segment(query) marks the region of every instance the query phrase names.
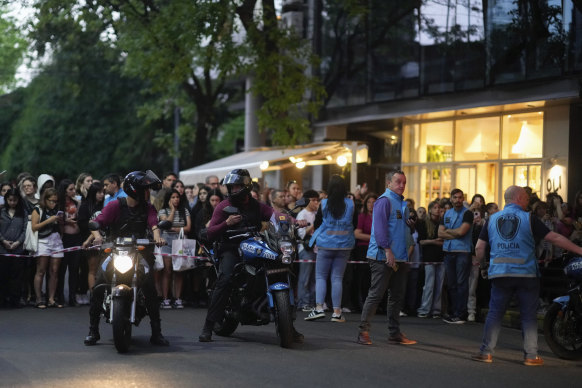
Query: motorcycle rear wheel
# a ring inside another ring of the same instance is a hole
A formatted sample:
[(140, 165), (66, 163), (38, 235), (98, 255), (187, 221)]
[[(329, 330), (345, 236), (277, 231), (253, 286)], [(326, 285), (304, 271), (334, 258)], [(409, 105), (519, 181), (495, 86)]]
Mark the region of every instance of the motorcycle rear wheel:
[(113, 320), (112, 324), (113, 328), (113, 336), (115, 347), (119, 353), (126, 353), (129, 349), (131, 343), (132, 331), (132, 325), (129, 319), (130, 309), (129, 310), (130, 305), (128, 301), (122, 298), (113, 299), (112, 305), (113, 311)]
[(558, 303), (553, 303), (548, 310), (544, 318), (544, 333), (547, 344), (556, 355), (562, 359), (573, 360), (582, 358), (582, 334), (580, 331), (582, 328), (582, 322), (576, 322), (573, 312), (568, 307), (562, 311), (562, 305)]
[(289, 295), (289, 289), (284, 291), (279, 291), (274, 293), (275, 313), (275, 321), (281, 347), (286, 348), (290, 348), (293, 341), (292, 329), (293, 327), (291, 309)]

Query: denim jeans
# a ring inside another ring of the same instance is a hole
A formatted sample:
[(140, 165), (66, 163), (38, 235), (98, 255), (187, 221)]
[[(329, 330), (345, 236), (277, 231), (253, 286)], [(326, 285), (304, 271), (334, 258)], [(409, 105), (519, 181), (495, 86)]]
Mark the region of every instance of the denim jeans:
[(370, 321), (375, 314), (378, 306), (382, 299), (387, 288), (389, 288), (387, 307), (388, 327), (390, 336), (395, 336), (400, 333), (399, 316), (403, 303), (408, 274), (408, 265), (400, 264), (397, 272), (387, 266), (385, 261), (369, 260), (371, 275), (371, 285), (362, 311), (361, 322), (359, 327), (360, 331), (369, 331), (370, 326)]
[[(299, 263), (299, 272), (297, 289), (298, 297), (297, 307), (311, 306), (315, 308), (315, 263)], [(299, 260), (315, 260), (316, 256), (313, 250), (307, 250), (303, 249), (299, 254)]]
[(444, 260), (446, 271), (447, 285), (451, 301), (452, 313), (452, 317), (456, 317), (462, 319), (466, 318), (467, 312), (468, 291), (469, 287), (468, 284), (470, 268), (471, 268), (471, 254), (468, 252), (445, 252)]
[(423, 290), (421, 305), (417, 311), (420, 314), (441, 314), (442, 296), (442, 292), (445, 275), (445, 268), (444, 264), (431, 264), (425, 266), (425, 282)]
[(331, 292), (333, 308), (341, 308), (342, 293), (343, 285), (342, 285), (344, 273), (351, 250), (335, 250), (319, 248), (317, 253), (316, 266), (316, 304), (324, 304), (327, 291), (327, 278), (331, 275)]
[(491, 279), (492, 288), (488, 314), (486, 320), (484, 329), (483, 340), (480, 350), (481, 354), (492, 354), (496, 346), (503, 316), (510, 300), (515, 292), (519, 300), (520, 316), (522, 327), (523, 346), (525, 358), (535, 358), (538, 352), (537, 313), (538, 302), (540, 287), (540, 278), (503, 277)]

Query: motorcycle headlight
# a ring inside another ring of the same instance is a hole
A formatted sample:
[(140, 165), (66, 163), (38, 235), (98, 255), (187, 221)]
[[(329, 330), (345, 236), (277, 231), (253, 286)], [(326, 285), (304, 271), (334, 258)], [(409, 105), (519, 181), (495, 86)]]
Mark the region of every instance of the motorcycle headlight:
[(125, 273), (133, 267), (133, 262), (130, 256), (126, 253), (119, 252), (121, 253), (114, 255), (113, 262), (115, 269), (121, 273)]
[(285, 264), (291, 264), (293, 260), (293, 254), (295, 250), (295, 249), (292, 243), (288, 241), (282, 241), (279, 243), (279, 247), (282, 253), (282, 262)]

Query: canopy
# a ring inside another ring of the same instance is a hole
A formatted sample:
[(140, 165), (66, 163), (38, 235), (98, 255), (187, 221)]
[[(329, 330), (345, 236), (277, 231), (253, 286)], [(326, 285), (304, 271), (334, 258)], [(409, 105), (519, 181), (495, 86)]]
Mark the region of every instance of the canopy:
[[(193, 185), (200, 182), (204, 182), (206, 177), (210, 175), (216, 175), (221, 179), (229, 172), (236, 168), (243, 168), (248, 170), (252, 178), (261, 178), (264, 171), (273, 171), (295, 166), (299, 163), (304, 162), (303, 166), (308, 165), (334, 164), (338, 155), (344, 155), (350, 150), (338, 142), (326, 142), (292, 147), (267, 147), (239, 153), (180, 172), (180, 179), (187, 185)], [(367, 147), (364, 146), (366, 151), (365, 159), (367, 160)], [(360, 162), (360, 154), (358, 150), (358, 162)]]

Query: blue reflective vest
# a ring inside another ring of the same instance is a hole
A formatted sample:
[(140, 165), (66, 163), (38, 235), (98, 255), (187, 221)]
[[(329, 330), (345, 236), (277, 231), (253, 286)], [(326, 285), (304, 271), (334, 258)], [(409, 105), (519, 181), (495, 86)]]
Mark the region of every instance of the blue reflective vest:
[(328, 200), (324, 199), (321, 204), (321, 208), (323, 217), (323, 221), (319, 228), (315, 231), (310, 240), (309, 245), (312, 246), (316, 242), (317, 248), (330, 249), (340, 249), (344, 250), (353, 248), (355, 244), (355, 239), (353, 225), (354, 202), (350, 199), (344, 198), (345, 208), (344, 213), (340, 219), (335, 219), (327, 209), (327, 204)]
[[(405, 201), (403, 201), (403, 197), (395, 193), (389, 189), (387, 189), (378, 199), (386, 198), (390, 204), (390, 215), (387, 221), (388, 225), (388, 233), (390, 244), (390, 248), (397, 261), (408, 261), (408, 256), (406, 239), (407, 227), (406, 221), (409, 216), (409, 210)], [(369, 247), (367, 253), (367, 258), (382, 261), (386, 261), (386, 254), (384, 248), (378, 246), (375, 235), (374, 225), (377, 217), (385, 217), (385, 214), (379, 214), (374, 211)]]
[(490, 266), (488, 272), (489, 278), (506, 277), (539, 277), (540, 274), (535, 253), (535, 241), (531, 226), (530, 214), (522, 209), (519, 205), (511, 203), (506, 205), (502, 211), (494, 214), (489, 218), (488, 227), (489, 244), (491, 249), (490, 258)]
[[(444, 241), (443, 247), (443, 251), (448, 252), (472, 252), (472, 224), (471, 227), (467, 233), (463, 237)], [(468, 209), (464, 208), (458, 211), (453, 208), (447, 211), (444, 216), (444, 225), (446, 229), (455, 229), (461, 226), (463, 222), (463, 216)]]

